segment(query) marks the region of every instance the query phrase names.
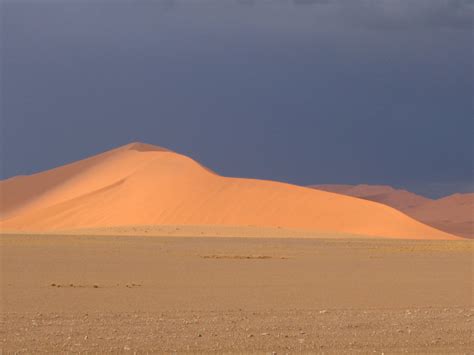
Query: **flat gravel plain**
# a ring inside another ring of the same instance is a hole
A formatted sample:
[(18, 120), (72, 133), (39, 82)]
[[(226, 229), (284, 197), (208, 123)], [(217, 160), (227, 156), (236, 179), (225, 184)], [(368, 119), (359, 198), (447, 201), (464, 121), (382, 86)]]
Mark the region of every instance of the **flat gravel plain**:
[(470, 354), (474, 348), (473, 329), (474, 313), (472, 293), (473, 277), (472, 241), (421, 242), (417, 241), (215, 238), (108, 237), (78, 236), (12, 236), (2, 235), (1, 287), (2, 291), (0, 345), (3, 353), (187, 353), (374, 353)]

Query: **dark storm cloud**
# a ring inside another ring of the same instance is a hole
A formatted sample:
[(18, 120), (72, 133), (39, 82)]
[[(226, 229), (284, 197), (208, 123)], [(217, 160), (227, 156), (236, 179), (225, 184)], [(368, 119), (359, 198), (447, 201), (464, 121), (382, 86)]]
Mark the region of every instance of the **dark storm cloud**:
[(237, 2), (238, 3), (245, 6), (254, 6), (256, 4), (257, 0), (236, 0)]
[(341, 14), (350, 22), (358, 25), (376, 29), (392, 29), (409, 30), (413, 27), (443, 28), (464, 29), (472, 29), (474, 17), (474, 0), (426, 0), (408, 1), (386, 0), (333, 0), (340, 3)]
[(326, 5), (331, 4), (332, 0), (293, 0), (293, 3), (296, 5), (316, 5), (314, 4), (322, 5)]
[(440, 0), (318, 1), (304, 5), (291, 0), (255, 1), (251, 7), (234, 0), (223, 1), (147, 0), (132, 1), (3, 1), (0, 21), (2, 45), (1, 111), (2, 177), (29, 173), (58, 165), (134, 140), (139, 140), (168, 147), (192, 156), (222, 174), (277, 179), (301, 184), (320, 183), (385, 183), (428, 191), (428, 185), (447, 192), (467, 187), (472, 179), (472, 29), (465, 25), (472, 14), (472, 2)]

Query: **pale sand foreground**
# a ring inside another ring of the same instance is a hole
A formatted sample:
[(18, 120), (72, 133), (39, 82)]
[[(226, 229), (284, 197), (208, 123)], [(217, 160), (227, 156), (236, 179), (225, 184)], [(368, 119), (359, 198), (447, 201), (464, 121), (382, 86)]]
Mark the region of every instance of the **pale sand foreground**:
[(440, 241), (284, 239), (123, 237), (3, 235), (1, 239), (1, 283), (2, 295), (0, 344), (3, 352), (139, 352), (268, 352), (383, 353), (470, 353), (474, 347), (472, 334), (474, 317), (473, 290), (472, 241)]
[(239, 226), (199, 225), (133, 225), (131, 226), (116, 226), (104, 228), (81, 228), (77, 229), (61, 230), (53, 232), (42, 232), (38, 231), (24, 232), (5, 232), (4, 234), (23, 236), (21, 235), (54, 236), (52, 235), (62, 236), (116, 236), (141, 237), (145, 236), (162, 237), (175, 237), (198, 238), (202, 237), (221, 238), (233, 238), (237, 236), (241, 238), (283, 238), (285, 239), (290, 238), (315, 239), (374, 239), (370, 236), (338, 233), (318, 233), (310, 230), (292, 229), (277, 227)]

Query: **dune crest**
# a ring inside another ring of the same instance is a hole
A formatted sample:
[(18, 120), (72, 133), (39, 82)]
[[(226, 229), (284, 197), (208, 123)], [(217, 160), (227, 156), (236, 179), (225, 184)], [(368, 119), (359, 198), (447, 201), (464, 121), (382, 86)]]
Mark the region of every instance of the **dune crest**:
[(53, 169), (28, 176), (20, 176), (0, 181), (0, 196), (1, 200), (0, 219), (4, 219), (35, 208), (42, 208), (66, 201), (112, 184), (128, 176), (136, 169), (149, 161), (154, 156), (149, 152), (168, 152), (165, 148), (139, 143), (132, 143), (95, 156)]
[(455, 237), (420, 223), (389, 207), (369, 201), (323, 191), (271, 181), (222, 177), (210, 171), (192, 159), (162, 148), (139, 143), (133, 143), (87, 159), (34, 175), (6, 180), (0, 183), (1, 199), (1, 226), (4, 231), (54, 231), (90, 228), (110, 228), (120, 226), (164, 225), (229, 226), (272, 228), (313, 231), (316, 236), (324, 233), (396, 238), (429, 239), (455, 239)]

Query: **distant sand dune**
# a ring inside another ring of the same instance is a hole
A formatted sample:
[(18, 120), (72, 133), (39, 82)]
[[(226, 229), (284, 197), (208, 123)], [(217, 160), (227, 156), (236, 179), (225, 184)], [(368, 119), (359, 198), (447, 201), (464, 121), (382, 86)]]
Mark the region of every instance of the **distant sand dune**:
[(420, 196), (405, 190), (395, 189), (389, 186), (369, 185), (312, 185), (310, 187), (320, 190), (338, 193), (345, 195), (357, 197), (385, 204), (397, 209), (422, 222), (434, 227), (450, 233), (470, 238), (474, 238), (474, 193), (456, 194), (435, 200)]
[(97, 230), (120, 226), (167, 225), (220, 226), (238, 226), (260, 228), (276, 228), (311, 231), (316, 235), (327, 233), (396, 238), (431, 239), (452, 239), (456, 237), (415, 221), (399, 211), (381, 204), (333, 193), (270, 181), (222, 177), (215, 174), (188, 157), (154, 146), (134, 143), (91, 158), (38, 174), (5, 180), (0, 183), (2, 227), (4, 231), (35, 231), (50, 232), (66, 230), (93, 229)]

